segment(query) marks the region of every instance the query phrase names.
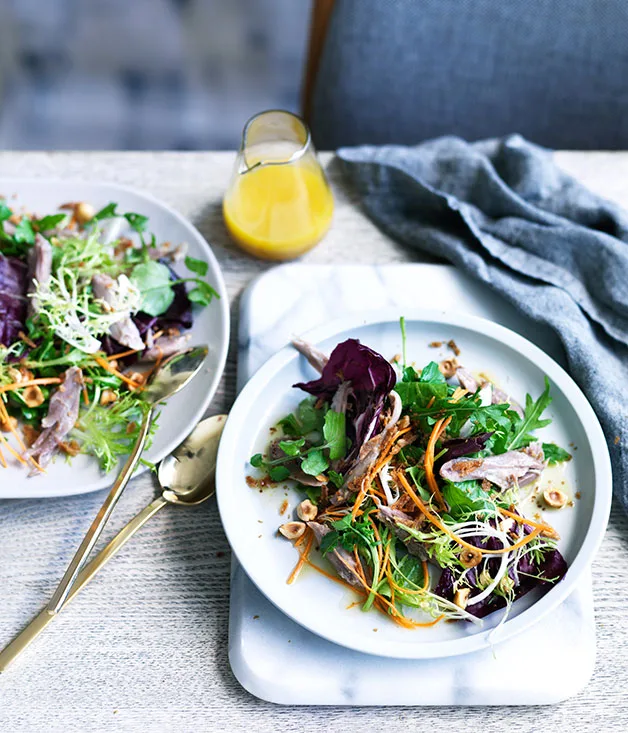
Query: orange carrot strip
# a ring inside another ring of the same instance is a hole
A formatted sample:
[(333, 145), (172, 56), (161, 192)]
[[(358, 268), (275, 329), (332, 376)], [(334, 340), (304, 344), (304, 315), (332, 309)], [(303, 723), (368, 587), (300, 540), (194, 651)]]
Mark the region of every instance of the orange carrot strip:
[(111, 373), (120, 379), (133, 389), (136, 389), (141, 386), (135, 382), (127, 377), (109, 364), (106, 359), (103, 358), (96, 355), (94, 355), (94, 359), (102, 368)]
[(448, 418), (442, 418), (434, 424), (426, 449), (424, 459), (424, 464), (425, 476), (427, 484), (442, 510), (446, 512), (446, 505), (433, 473), (434, 457), (435, 445), (441, 434), (452, 419), (450, 415)]
[[(18, 454), (12, 447), (8, 442), (4, 435), (0, 434), (0, 438), (4, 446), (22, 465), (26, 465), (26, 462), (23, 457)], [(4, 465), (6, 468), (6, 463)]]
[(311, 533), (310, 537), (309, 537), (304, 551), (300, 556), (299, 560), (288, 579), (286, 584), (292, 584), (299, 574), (308, 557), (313, 543), (314, 537), (313, 533)]
[(121, 358), (137, 353), (141, 350), (130, 349), (129, 350), (118, 353), (104, 357), (109, 361), (112, 361)]
[(499, 507), (499, 512), (511, 518), (521, 524), (526, 524), (532, 527), (537, 527), (541, 529), (541, 534), (556, 540), (560, 539), (559, 535), (553, 527), (545, 523), (534, 521), (510, 511)]
[(0, 393), (16, 390), (35, 385), (41, 385), (58, 384), (62, 382), (63, 380), (59, 378), (52, 378), (39, 378), (28, 380), (22, 382), (9, 384), (0, 386)]

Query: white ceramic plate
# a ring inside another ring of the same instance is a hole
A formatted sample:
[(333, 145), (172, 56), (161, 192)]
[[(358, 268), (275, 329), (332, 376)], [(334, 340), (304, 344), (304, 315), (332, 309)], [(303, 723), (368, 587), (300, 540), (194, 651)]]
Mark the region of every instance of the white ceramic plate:
[[(55, 212), (58, 206), (69, 201), (89, 201), (97, 210), (113, 201), (119, 204), (118, 211), (139, 213), (149, 217), (149, 230), (155, 233), (158, 242), (188, 242), (188, 254), (209, 263), (206, 279), (221, 296), (203, 309), (195, 309), (190, 345), (209, 344), (209, 354), (202, 370), (184, 391), (170, 400), (161, 410), (158, 429), (151, 447), (145, 454), (148, 459), (156, 463), (175, 448), (203, 415), (216, 390), (224, 368), (229, 340), (229, 306), (224, 282), (217, 260), (202, 235), (178, 213), (162, 202), (141, 192), (114, 184), (52, 179), (0, 179), (0, 192), (14, 210), (24, 207), (41, 215)], [(44, 498), (91, 492), (109, 486), (115, 478), (115, 472), (102, 474), (94, 457), (77, 456), (70, 463), (58, 457), (47, 469), (46, 474), (30, 477), (16, 462), (5, 469), (0, 468), (0, 498)], [(187, 272), (182, 263), (174, 268), (179, 272)]]
[[(548, 411), (554, 422), (542, 432), (544, 441), (572, 447), (573, 460), (566, 465), (564, 476), (569, 493), (582, 496), (573, 505), (546, 517), (561, 533), (560, 547), (570, 567), (564, 579), (541, 598), (534, 592), (515, 602), (509, 619), (490, 635), (501, 618), (501, 611), (487, 617), (482, 628), (466, 623), (445, 624), (406, 631), (377, 612), (364, 613), (357, 607), (346, 609), (352, 598), (350, 592), (308, 568), (292, 586), (285, 582), (298, 558), (292, 544), (276, 534), (278, 526), (291, 517), (300, 498), (294, 489), (279, 487), (262, 492), (247, 485), (246, 476), (255, 472), (248, 463), (250, 456), (265, 449), (269, 439), (269, 427), (295, 407), (305, 394), (290, 385), (315, 378), (314, 369), (290, 346), (272, 357), (250, 380), (237, 399), (226, 424), (219, 451), (217, 471), (218, 504), (225, 531), (239, 562), (258, 588), (282, 611), (306, 628), (331, 641), (365, 653), (402, 658), (434, 658), (473, 652), (521, 632), (550, 612), (569, 595), (596, 553), (607, 523), (611, 499), (611, 469), (606, 443), (596, 416), (583, 394), (562, 368), (537, 347), (508, 329), (479, 318), (429, 311), (405, 312), (408, 359), (422, 365), (436, 357), (429, 343), (453, 338), (462, 351), (460, 358), (469, 370), (488, 372), (510, 395), (523, 402), (527, 391), (536, 398), (543, 390), (545, 374), (551, 379), (553, 402)], [(350, 316), (312, 331), (304, 336), (328, 353), (336, 344), (352, 336), (389, 358), (401, 351), (398, 312), (384, 312), (364, 317)], [(279, 508), (287, 496), (289, 511), (280, 517)]]

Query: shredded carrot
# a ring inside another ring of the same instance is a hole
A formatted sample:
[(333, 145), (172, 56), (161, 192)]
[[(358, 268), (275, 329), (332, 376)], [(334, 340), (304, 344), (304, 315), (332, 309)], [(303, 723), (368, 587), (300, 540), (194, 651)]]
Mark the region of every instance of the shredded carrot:
[(440, 436), (444, 431), (451, 420), (451, 415), (447, 418), (442, 418), (435, 423), (429, 438), (426, 449), (424, 459), (425, 478), (430, 489), (442, 511), (446, 511), (446, 504), (439, 488), (433, 472), (435, 445)]
[(541, 529), (541, 534), (554, 539), (560, 539), (560, 537), (554, 528), (545, 523), (535, 521), (521, 516), (515, 513), (499, 507), (499, 512), (511, 518), (521, 524), (526, 524), (532, 527)]
[(83, 400), (85, 405), (88, 406), (89, 404), (89, 398), (88, 393), (86, 387), (83, 387), (82, 392)]
[[(3, 422), (7, 424), (19, 447), (22, 452), (26, 452), (26, 447), (17, 431), (9, 418), (9, 415), (5, 405), (3, 399), (0, 399), (0, 416)], [(12, 448), (3, 436), (1, 436), (6, 444), (7, 449), (15, 456), (18, 461), (24, 465), (26, 465), (26, 461)], [(28, 456), (29, 459), (35, 468), (44, 473), (43, 469), (39, 464), (32, 456)]]
[(0, 386), (0, 393), (11, 391), (34, 385), (41, 385), (58, 384), (62, 382), (63, 380), (59, 378), (52, 378), (38, 378), (24, 381), (17, 383), (12, 383)]
[(424, 559), (422, 562), (422, 566), (424, 577), (424, 582), (422, 590), (425, 591), (428, 589), (430, 580), (429, 569), (427, 562)]
[(411, 427), (409, 426), (394, 433), (386, 443), (377, 463), (368, 470), (362, 480), (362, 486), (357, 496), (353, 506), (351, 514), (353, 520), (361, 513), (360, 506), (366, 497), (366, 493), (378, 493), (383, 499), (386, 496), (380, 492), (374, 492), (372, 488), (372, 481), (375, 476), (390, 459), (392, 447), (398, 438), (410, 431)]
[(133, 389), (137, 389), (141, 386), (135, 382), (127, 377), (109, 364), (107, 360), (94, 354), (94, 360), (104, 369), (108, 371), (120, 379)]
[(137, 353), (139, 353), (139, 350), (133, 349), (129, 349), (129, 350), (118, 353), (111, 355), (106, 356), (107, 361), (112, 361), (118, 359)]
[(306, 562), (308, 557), (311, 550), (314, 539), (313, 533), (311, 532), (307, 542), (303, 553), (300, 553), (300, 557), (298, 562), (288, 579), (286, 584), (292, 584), (299, 574), (302, 568)]
[[(22, 465), (27, 465), (23, 457), (18, 454), (12, 447), (8, 442), (4, 435), (0, 434), (0, 438), (4, 446)], [(3, 461), (4, 468), (7, 464)]]
[(6, 468), (7, 467), (7, 463), (5, 458), (3, 454), (1, 448), (0, 450), (0, 462), (2, 465), (2, 466)]

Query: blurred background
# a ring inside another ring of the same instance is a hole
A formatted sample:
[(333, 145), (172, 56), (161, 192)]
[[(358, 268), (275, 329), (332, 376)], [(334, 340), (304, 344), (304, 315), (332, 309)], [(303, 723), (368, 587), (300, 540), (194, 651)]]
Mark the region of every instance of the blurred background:
[(310, 15), (310, 0), (0, 0), (1, 23), (0, 48), (0, 149), (177, 149), (236, 149), (245, 120), (260, 110), (276, 107), (298, 111)]

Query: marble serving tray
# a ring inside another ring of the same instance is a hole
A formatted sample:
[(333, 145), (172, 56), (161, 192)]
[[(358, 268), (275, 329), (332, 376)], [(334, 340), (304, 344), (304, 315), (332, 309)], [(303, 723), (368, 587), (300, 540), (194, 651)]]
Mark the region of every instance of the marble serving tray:
[[(373, 657), (340, 647), (318, 637), (287, 618), (260, 593), (234, 559), (232, 570), (229, 639), (229, 657), (233, 673), (245, 689), (261, 699), (283, 704), (322, 705), (515, 705), (552, 704), (572, 696), (584, 687), (592, 674), (595, 656), (595, 636), (591, 576), (552, 614), (519, 636), (481, 652), (443, 659), (413, 661)], [(551, 332), (521, 318), (508, 303), (450, 266), (419, 264), (381, 266), (322, 266), (291, 264), (272, 269), (252, 282), (241, 300), (238, 372), (239, 387), (290, 338), (341, 315), (385, 307), (398, 307), (401, 316), (406, 308), (428, 307), (446, 294), (447, 309), (486, 317), (527, 337), (564, 365), (562, 348)]]

